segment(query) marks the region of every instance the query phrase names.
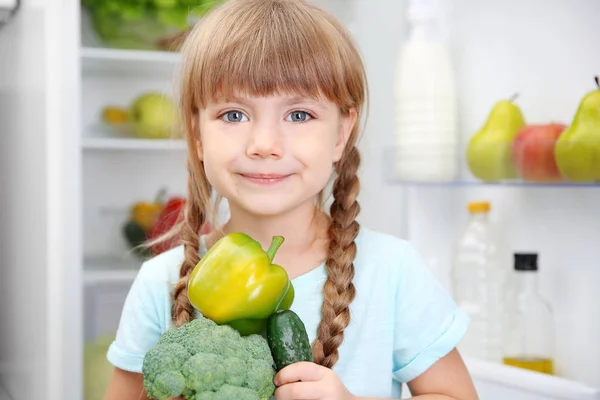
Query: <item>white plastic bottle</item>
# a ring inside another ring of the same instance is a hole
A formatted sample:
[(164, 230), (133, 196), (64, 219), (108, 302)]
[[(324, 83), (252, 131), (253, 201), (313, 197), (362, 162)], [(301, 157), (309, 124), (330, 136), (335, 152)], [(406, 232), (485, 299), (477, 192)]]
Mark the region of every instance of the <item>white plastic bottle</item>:
[(457, 123), (457, 106), (455, 76), (448, 47), (442, 38), (442, 34), (438, 26), (439, 14), (439, 5), (437, 0), (411, 0), (408, 7), (407, 16), (410, 31), (408, 39), (402, 46), (399, 52), (394, 85), (395, 101), (395, 131), (396, 135), (395, 174), (396, 179), (411, 181), (447, 181), (456, 179), (458, 174), (459, 151), (459, 139)]
[(468, 205), (470, 216), (467, 226), (458, 238), (453, 257), (451, 273), (453, 297), (459, 307), (469, 315), (471, 322), (467, 332), (458, 347), (464, 356), (476, 358), (501, 363), (503, 356), (503, 337), (504, 319), (503, 299), (504, 287), (508, 271), (505, 260), (504, 249), (489, 219), (490, 204), (486, 202), (473, 202)]

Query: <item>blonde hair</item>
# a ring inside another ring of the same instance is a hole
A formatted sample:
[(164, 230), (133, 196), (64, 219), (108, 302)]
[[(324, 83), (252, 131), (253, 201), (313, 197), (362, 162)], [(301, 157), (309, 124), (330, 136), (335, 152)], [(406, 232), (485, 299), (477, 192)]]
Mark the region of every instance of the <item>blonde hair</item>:
[[(199, 231), (216, 205), (211, 201), (212, 189), (196, 152), (199, 135), (197, 120), (199, 110), (220, 96), (243, 94), (263, 96), (279, 93), (290, 93), (314, 97), (324, 96), (339, 106), (342, 113), (347, 114), (352, 108), (357, 111), (359, 121), (367, 93), (365, 71), (358, 51), (348, 33), (334, 17), (320, 9), (301, 0), (230, 0), (214, 8), (189, 34), (182, 46), (182, 65), (180, 79), (180, 104), (188, 146), (188, 198), (183, 222), (179, 231), (184, 249), (185, 258), (180, 271), (180, 279), (175, 288), (172, 315), (174, 325), (179, 326), (189, 321), (194, 311), (187, 296), (187, 285), (191, 271), (199, 261)], [(356, 146), (359, 124), (355, 124), (341, 159), (335, 166), (336, 175), (332, 190), (333, 200), (330, 207), (329, 252), (326, 267), (328, 277), (323, 288), (322, 318), (313, 347), (314, 362), (330, 368), (338, 361), (338, 349), (343, 340), (344, 330), (350, 322), (350, 305), (355, 297), (354, 276), (355, 240), (360, 229), (356, 218), (360, 210), (357, 200), (359, 185), (357, 173), (361, 157)]]

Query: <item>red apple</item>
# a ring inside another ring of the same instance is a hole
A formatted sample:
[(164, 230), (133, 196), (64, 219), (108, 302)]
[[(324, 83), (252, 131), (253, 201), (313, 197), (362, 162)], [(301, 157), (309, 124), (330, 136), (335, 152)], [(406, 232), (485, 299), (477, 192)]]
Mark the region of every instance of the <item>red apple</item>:
[(547, 124), (531, 124), (524, 127), (517, 133), (512, 145), (512, 161), (515, 168), (522, 179), (530, 182), (549, 183), (562, 181), (563, 178), (556, 164), (554, 148), (556, 142), (567, 126), (561, 123), (549, 123)]

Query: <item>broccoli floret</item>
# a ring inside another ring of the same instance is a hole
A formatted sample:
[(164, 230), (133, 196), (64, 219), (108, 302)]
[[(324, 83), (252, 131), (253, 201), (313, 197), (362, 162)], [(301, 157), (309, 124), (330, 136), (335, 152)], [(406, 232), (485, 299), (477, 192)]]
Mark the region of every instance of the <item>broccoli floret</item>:
[(154, 390), (162, 396), (169, 398), (172, 398), (182, 393), (185, 389), (186, 385), (186, 381), (184, 377), (180, 372), (174, 370), (172, 371), (166, 371), (161, 373), (157, 375), (154, 381)]
[(233, 399), (240, 400), (260, 400), (259, 395), (253, 390), (247, 388), (228, 385), (224, 385), (216, 392), (213, 399), (216, 400), (229, 400)]
[(261, 360), (272, 360), (272, 354), (268, 345), (268, 343), (266, 347), (264, 342), (265, 340), (262, 336), (258, 335), (251, 335), (247, 337), (247, 343), (245, 347), (250, 353), (252, 359)]
[(144, 362), (143, 373), (149, 380), (154, 380), (158, 374), (167, 371), (179, 371), (189, 357), (189, 353), (181, 344), (173, 343), (165, 343), (151, 349), (146, 353)]
[(226, 379), (226, 384), (242, 387), (247, 379), (247, 371), (246, 362), (241, 358), (233, 357), (229, 356), (224, 360), (224, 364), (227, 368), (228, 373)]
[(196, 392), (209, 391), (214, 391), (221, 387), (225, 382), (227, 373), (225, 366), (221, 363), (219, 358), (216, 354), (202, 353), (197, 353), (189, 358), (183, 367), (183, 374), (186, 379), (188, 388)]
[(224, 385), (216, 392), (204, 392), (197, 395), (192, 400), (260, 400), (258, 394), (254, 391), (250, 389), (242, 387), (229, 385)]
[(269, 398), (275, 392), (275, 387), (273, 381), (274, 376), (273, 371), (274, 370), (272, 361), (263, 359), (251, 359), (247, 361), (247, 378), (244, 386), (253, 389), (258, 393), (260, 399)]
[(266, 339), (259, 335), (242, 336), (234, 329), (225, 325), (219, 325), (208, 319), (201, 317), (189, 322), (178, 328), (171, 328), (162, 335), (155, 346), (147, 352), (143, 364), (144, 386), (149, 398), (156, 400), (166, 400), (176, 397), (182, 396), (187, 400), (268, 400), (274, 394), (275, 388), (273, 381), (275, 374), (274, 362)]

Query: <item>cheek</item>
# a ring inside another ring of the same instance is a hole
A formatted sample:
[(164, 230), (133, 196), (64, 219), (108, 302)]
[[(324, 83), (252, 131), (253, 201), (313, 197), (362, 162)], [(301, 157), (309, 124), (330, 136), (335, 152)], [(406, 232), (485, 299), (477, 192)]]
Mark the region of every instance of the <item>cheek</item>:
[(212, 186), (218, 189), (219, 183), (219, 177), (218, 173), (221, 169), (216, 165), (211, 156), (205, 156), (204, 161), (204, 168), (206, 176), (208, 180)]
[(337, 138), (335, 133), (333, 133), (334, 128), (328, 125), (326, 129), (322, 129), (313, 136), (311, 141), (305, 145), (303, 150), (305, 157), (310, 158), (313, 164), (318, 165), (322, 167), (325, 164), (331, 165), (333, 163), (338, 152), (336, 148), (336, 144)]
[(333, 141), (323, 140), (319, 140), (304, 148), (302, 160), (310, 172), (311, 179), (315, 184), (320, 186), (326, 184), (332, 173), (335, 153)]
[(204, 138), (202, 151), (205, 173), (210, 183), (217, 189), (222, 185), (222, 182), (231, 163), (235, 158), (232, 154), (233, 149), (232, 146), (225, 145), (222, 141), (215, 140), (208, 135)]
[(333, 165), (331, 159), (322, 158), (315, 161), (313, 169), (313, 173), (315, 184), (322, 190), (327, 184), (333, 172)]

